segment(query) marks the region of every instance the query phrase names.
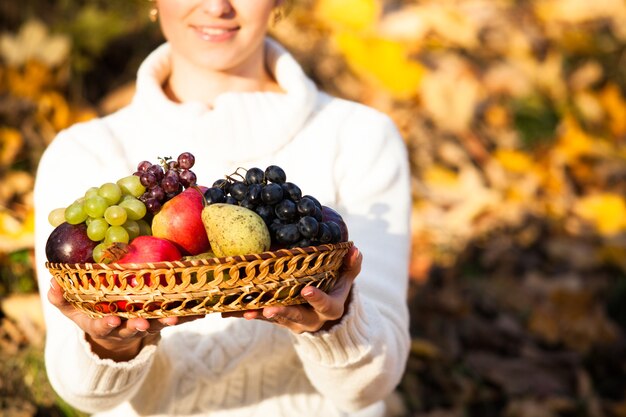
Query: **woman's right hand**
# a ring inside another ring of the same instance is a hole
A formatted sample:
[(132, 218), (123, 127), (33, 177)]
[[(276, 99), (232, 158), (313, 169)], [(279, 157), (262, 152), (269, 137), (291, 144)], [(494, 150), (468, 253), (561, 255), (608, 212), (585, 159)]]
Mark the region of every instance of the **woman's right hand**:
[(79, 326), (86, 334), (87, 341), (91, 344), (93, 352), (101, 358), (106, 359), (111, 359), (118, 362), (131, 360), (138, 354), (145, 343), (159, 338), (159, 333), (163, 328), (195, 320), (203, 316), (173, 317), (154, 319), (136, 318), (126, 319), (112, 315), (94, 319), (76, 308), (63, 297), (63, 292), (54, 279), (52, 279), (47, 299), (66, 316)]

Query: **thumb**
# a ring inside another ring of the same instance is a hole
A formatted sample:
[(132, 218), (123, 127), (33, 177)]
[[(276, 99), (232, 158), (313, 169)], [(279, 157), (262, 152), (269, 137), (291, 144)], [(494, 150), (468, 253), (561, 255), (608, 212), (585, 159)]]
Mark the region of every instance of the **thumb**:
[(351, 279), (356, 278), (360, 272), (363, 256), (359, 249), (355, 246), (352, 246), (344, 258), (342, 267), (343, 275)]
[(50, 288), (47, 295), (49, 302), (60, 309), (63, 304), (67, 303), (63, 296), (63, 292), (54, 278), (52, 278), (50, 282)]

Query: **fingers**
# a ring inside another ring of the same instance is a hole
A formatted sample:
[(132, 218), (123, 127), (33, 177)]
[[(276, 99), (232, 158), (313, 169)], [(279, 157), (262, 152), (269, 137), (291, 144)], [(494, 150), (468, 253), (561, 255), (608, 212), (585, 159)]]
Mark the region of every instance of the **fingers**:
[(315, 332), (325, 327), (326, 323), (335, 323), (342, 316), (338, 314), (337, 319), (332, 319), (331, 316), (322, 316), (308, 304), (300, 305), (268, 308), (264, 309), (262, 320), (266, 320), (287, 328), (293, 332), (299, 334), (305, 332)]
[(303, 310), (302, 306), (273, 306), (262, 309), (262, 313), (263, 317), (271, 321), (275, 321), (281, 323), (291, 322), (292, 323), (305, 324), (305, 316), (309, 316)]
[(71, 305), (67, 302), (63, 296), (63, 292), (59, 287), (54, 278), (50, 282), (50, 288), (48, 292), (48, 298), (49, 302), (59, 309), (65, 312)]
[(272, 321), (281, 326), (286, 327), (295, 333), (311, 332), (315, 332), (319, 330), (327, 323), (336, 321), (342, 317), (344, 312), (344, 305), (346, 296), (342, 294), (333, 297), (314, 287), (305, 287), (302, 293), (307, 294), (305, 297), (309, 303), (300, 305), (288, 306), (277, 306), (267, 307), (262, 310), (262, 319)]
[(328, 294), (313, 286), (307, 286), (300, 292), (308, 304), (289, 306), (272, 306), (257, 310), (251, 310), (222, 313), (222, 317), (237, 317), (249, 320), (256, 319), (270, 321), (287, 328), (296, 333), (311, 332), (329, 328), (340, 320), (347, 308), (351, 288), (355, 279), (360, 274), (363, 256), (357, 247), (352, 247), (344, 258), (340, 276), (335, 286)]
[(92, 318), (80, 310), (76, 308), (64, 298), (63, 293), (56, 281), (52, 278), (47, 296), (51, 304), (58, 308), (60, 312), (76, 323), (86, 335), (86, 339), (90, 343), (94, 353), (101, 357), (121, 361), (129, 360), (136, 356), (145, 340), (158, 340), (158, 335), (163, 328), (174, 325), (195, 320), (205, 316), (171, 317), (156, 319), (135, 318), (125, 319), (115, 315), (110, 315), (100, 318)]
[(93, 320), (73, 307), (63, 296), (62, 290), (53, 278), (50, 283), (50, 288), (47, 295), (50, 303), (59, 309), (62, 313), (73, 321), (84, 331), (95, 336), (103, 337), (111, 333), (111, 331), (120, 325), (121, 318), (112, 316), (97, 320)]
[(349, 251), (344, 258), (342, 267), (343, 275), (349, 279), (353, 280), (357, 277), (360, 272), (363, 258), (362, 254), (356, 246), (352, 246)]
[(92, 319), (69, 303), (63, 296), (63, 292), (56, 281), (53, 278), (50, 283), (50, 288), (47, 295), (50, 303), (59, 309), (62, 313), (73, 321), (86, 333), (97, 339), (102, 339), (108, 337), (118, 339), (127, 339), (135, 337), (143, 337), (147, 334), (156, 334), (166, 327), (195, 320), (204, 316), (170, 317), (162, 318), (157, 320), (141, 318), (132, 318), (124, 321), (120, 316), (108, 315), (102, 318)]
[(301, 293), (315, 312), (319, 314), (321, 318), (327, 321), (336, 320), (342, 317), (345, 309), (345, 303), (347, 299), (354, 281), (360, 272), (363, 257), (360, 251), (354, 245), (344, 259), (341, 275), (333, 289), (327, 294), (317, 288), (312, 286), (308, 286), (303, 289)]
[(314, 311), (318, 313), (322, 317), (327, 320), (333, 320), (339, 318), (343, 313), (343, 302), (345, 299), (345, 295), (349, 290), (349, 285), (343, 285), (343, 282), (341, 285), (342, 288), (337, 290), (333, 289), (329, 295), (325, 293), (316, 287), (308, 286), (302, 290), (302, 294)]

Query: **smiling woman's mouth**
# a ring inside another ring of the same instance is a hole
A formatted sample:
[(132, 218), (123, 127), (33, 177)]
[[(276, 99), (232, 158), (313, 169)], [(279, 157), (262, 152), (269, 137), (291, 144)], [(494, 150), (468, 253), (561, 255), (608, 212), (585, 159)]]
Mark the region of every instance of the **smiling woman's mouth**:
[(238, 27), (230, 28), (225, 28), (206, 26), (193, 26), (193, 28), (196, 32), (203, 40), (208, 41), (222, 41), (227, 40), (233, 37), (237, 32), (239, 28)]

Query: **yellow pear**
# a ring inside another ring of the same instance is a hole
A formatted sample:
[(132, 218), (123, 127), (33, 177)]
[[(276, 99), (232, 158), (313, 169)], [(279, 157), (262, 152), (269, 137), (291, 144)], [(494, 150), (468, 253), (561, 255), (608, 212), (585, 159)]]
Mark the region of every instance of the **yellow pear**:
[(261, 217), (253, 211), (247, 208), (230, 204), (216, 203), (204, 207), (202, 211), (202, 219), (212, 250), (217, 257), (232, 256), (263, 252), (269, 250), (271, 242), (270, 234), (267, 226)]

